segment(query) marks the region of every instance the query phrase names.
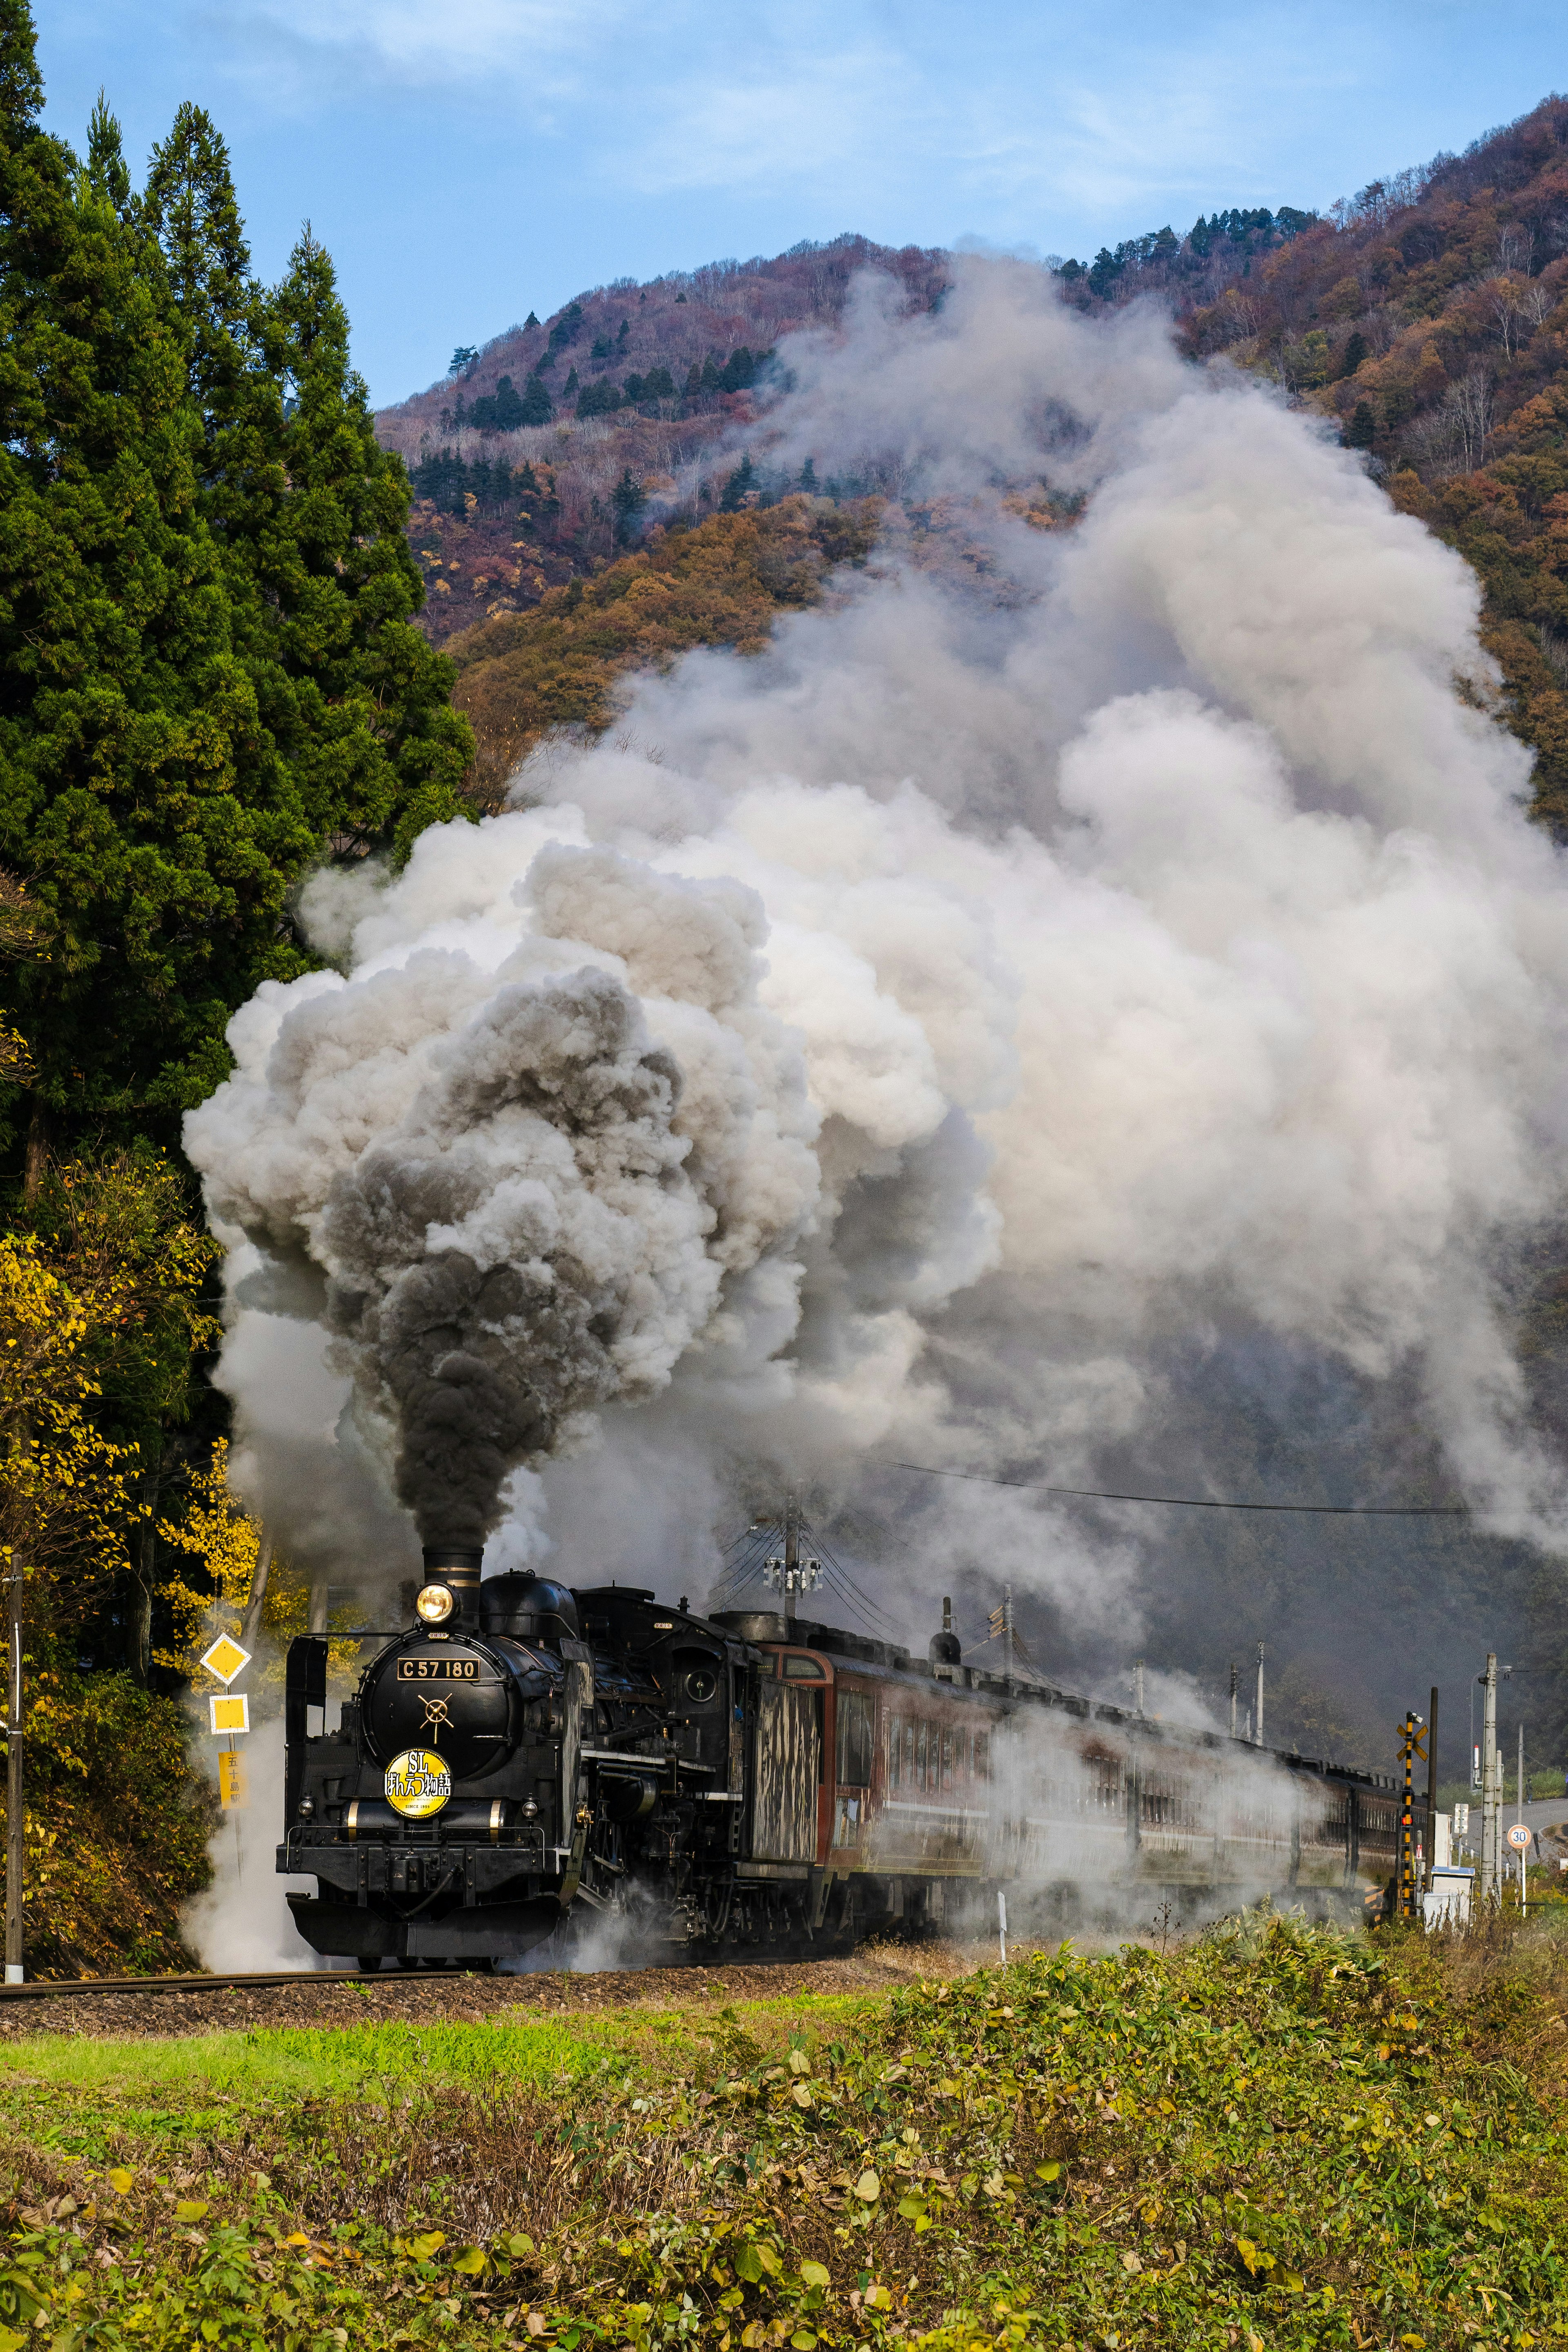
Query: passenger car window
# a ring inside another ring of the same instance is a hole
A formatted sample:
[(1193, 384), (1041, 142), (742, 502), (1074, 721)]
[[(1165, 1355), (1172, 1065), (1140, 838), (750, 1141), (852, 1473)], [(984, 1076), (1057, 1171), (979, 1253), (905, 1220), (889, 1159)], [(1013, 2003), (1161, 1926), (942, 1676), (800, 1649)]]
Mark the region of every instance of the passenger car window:
[(839, 1783), (866, 1788), (871, 1782), (874, 1733), (873, 1700), (866, 1694), (846, 1688), (839, 1685), (837, 1701), (837, 1776)]

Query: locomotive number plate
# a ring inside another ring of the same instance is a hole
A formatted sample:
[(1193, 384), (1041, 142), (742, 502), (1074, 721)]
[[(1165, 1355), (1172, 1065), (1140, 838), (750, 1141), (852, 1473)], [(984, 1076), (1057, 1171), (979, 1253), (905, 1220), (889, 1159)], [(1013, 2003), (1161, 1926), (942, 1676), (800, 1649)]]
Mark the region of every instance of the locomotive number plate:
[(458, 1680), (477, 1682), (492, 1678), (482, 1674), (479, 1661), (459, 1657), (444, 1656), (433, 1658), (405, 1656), (397, 1661), (396, 1677), (399, 1681)]

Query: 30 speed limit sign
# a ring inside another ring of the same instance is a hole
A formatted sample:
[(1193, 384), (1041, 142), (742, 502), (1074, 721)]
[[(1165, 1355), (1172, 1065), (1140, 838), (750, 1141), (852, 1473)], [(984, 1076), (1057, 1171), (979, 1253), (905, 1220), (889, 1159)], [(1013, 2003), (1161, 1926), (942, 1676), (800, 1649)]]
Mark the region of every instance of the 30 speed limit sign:
[(1515, 1851), (1522, 1853), (1533, 1843), (1533, 1833), (1526, 1824), (1517, 1823), (1509, 1826), (1506, 1834), (1508, 1843)]

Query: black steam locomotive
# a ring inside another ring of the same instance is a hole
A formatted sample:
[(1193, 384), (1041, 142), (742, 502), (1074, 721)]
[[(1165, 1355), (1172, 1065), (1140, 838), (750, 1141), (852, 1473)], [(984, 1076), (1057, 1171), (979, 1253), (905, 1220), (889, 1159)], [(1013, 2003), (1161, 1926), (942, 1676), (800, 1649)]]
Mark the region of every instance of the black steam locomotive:
[(1132, 1925), (1168, 1900), (1179, 1918), (1211, 1916), (1270, 1893), (1321, 1913), (1354, 1908), (1394, 1871), (1398, 1795), (1392, 1780), (1184, 1728), (964, 1664), (952, 1632), (935, 1634), (927, 1659), (843, 1630), (762, 1611), (703, 1617), (618, 1585), (579, 1590), (525, 1572), (480, 1580), (478, 1550), (428, 1549), (413, 1624), (372, 1658), (335, 1730), (325, 1728), (327, 1641), (307, 1636), (291, 1643), (287, 1672), (285, 1827), (277, 1869), (317, 1883), (287, 1897), (302, 1937), (316, 1951), (360, 1962), (495, 1964), (585, 1921), (620, 1923), (638, 1948), (828, 1948), (892, 1922), (934, 1927), (1006, 1893), (1017, 1928), (1100, 1918)]

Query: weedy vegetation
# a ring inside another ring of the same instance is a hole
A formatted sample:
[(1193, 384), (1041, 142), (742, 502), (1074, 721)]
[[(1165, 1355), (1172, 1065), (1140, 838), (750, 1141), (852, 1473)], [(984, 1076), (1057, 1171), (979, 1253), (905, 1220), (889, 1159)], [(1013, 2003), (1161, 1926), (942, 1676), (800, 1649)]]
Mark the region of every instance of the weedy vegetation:
[(1163, 1954), (1133, 1946), (1100, 1958), (1062, 1950), (879, 1998), (479, 2027), (216, 2037), (153, 2045), (18, 2044), (1, 2098), (0, 2182), (11, 2197), (0, 2281), (0, 2352), (47, 2337), (53, 2347), (196, 2345), (321, 2352), (341, 2346), (714, 2347), (717, 2352), (906, 2343), (942, 2352), (1021, 2347), (1531, 2347), (1568, 2337), (1568, 2138), (1562, 2128), (1568, 1951), (1552, 1930), (1382, 1944), (1261, 1915)]

